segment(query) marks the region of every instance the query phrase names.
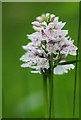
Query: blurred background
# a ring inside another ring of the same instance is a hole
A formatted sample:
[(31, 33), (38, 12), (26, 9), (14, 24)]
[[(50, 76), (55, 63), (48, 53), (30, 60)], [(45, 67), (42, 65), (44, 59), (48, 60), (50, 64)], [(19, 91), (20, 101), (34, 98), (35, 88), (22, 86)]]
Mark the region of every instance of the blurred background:
[[(3, 61), (2, 78), (3, 85), (2, 88), (3, 92), (2, 96), (3, 102), (2, 108), (3, 114), (3, 118), (44, 118), (44, 114), (43, 93), (43, 83), (42, 76), (39, 74), (34, 74), (30, 73), (31, 69), (29, 68), (22, 68), (19, 66), (23, 63), (18, 59), (26, 52), (22, 49), (22, 45), (26, 45), (26, 44), (31, 41), (27, 39), (26, 34), (30, 34), (34, 31), (32, 27), (31, 22), (35, 20), (36, 17), (41, 15), (41, 14), (49, 12), (58, 16), (60, 21), (66, 22), (66, 24), (64, 28), (65, 29), (69, 30), (69, 35), (74, 41), (75, 39), (74, 44), (77, 45), (78, 35), (78, 29), (79, 9), (79, 3), (75, 2), (71, 3), (71, 2), (62, 3), (58, 2), (48, 3), (44, 2), (32, 3), (25, 2), (27, 3), (2, 3), (2, 23), (3, 27), (2, 32), (2, 47), (3, 53), (2, 57)], [(68, 74), (60, 75), (54, 75), (54, 98), (55, 114), (55, 118), (72, 118), (73, 116), (73, 96), (74, 88), (75, 72), (75, 68), (74, 70), (70, 70)], [(78, 118), (79, 116), (79, 75), (77, 75), (77, 81), (76, 98), (76, 102), (75, 117)], [(67, 59), (68, 61), (76, 59), (74, 56), (68, 56)]]

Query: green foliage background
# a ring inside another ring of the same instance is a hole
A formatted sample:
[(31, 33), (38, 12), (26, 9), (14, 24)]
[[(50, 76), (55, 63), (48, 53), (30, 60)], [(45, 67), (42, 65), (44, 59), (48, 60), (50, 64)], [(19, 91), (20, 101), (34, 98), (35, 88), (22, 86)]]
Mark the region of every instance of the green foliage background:
[[(3, 117), (6, 118), (43, 118), (44, 116), (43, 92), (43, 85), (42, 76), (39, 74), (34, 74), (30, 73), (31, 68), (22, 68), (19, 66), (23, 63), (18, 59), (26, 52), (22, 49), (22, 45), (26, 45), (30, 40), (27, 39), (26, 34), (29, 34), (35, 31), (33, 29), (31, 23), (31, 22), (35, 20), (36, 17), (42, 14), (47, 12), (55, 14), (55, 15), (60, 17), (60, 20), (67, 23), (64, 28), (69, 30), (69, 35), (74, 41), (75, 45), (77, 45), (78, 35), (78, 29), (79, 9), (79, 3), (73, 3), (69, 2), (65, 3), (54, 2), (48, 3), (50, 2), (44, 3), (41, 2), (37, 3), (25, 3), (21, 2), (23, 3), (2, 3), (2, 27), (3, 25), (2, 32), (2, 40), (3, 46), (2, 44), (3, 56), (3, 66), (2, 73), (3, 71), (2, 77), (3, 87), (2, 85), (3, 92), (3, 96), (2, 94), (3, 100)], [(70, 71), (69, 72), (68, 74), (60, 75), (54, 75), (54, 95), (55, 101), (54, 99), (55, 111), (55, 117), (58, 118), (71, 118), (74, 116), (72, 115), (73, 109), (73, 95), (74, 85), (75, 73), (75, 69)], [(77, 81), (76, 102), (76, 106), (75, 117), (79, 117), (79, 79), (77, 76)], [(73, 56), (68, 56), (67, 60), (73, 60), (76, 58)]]

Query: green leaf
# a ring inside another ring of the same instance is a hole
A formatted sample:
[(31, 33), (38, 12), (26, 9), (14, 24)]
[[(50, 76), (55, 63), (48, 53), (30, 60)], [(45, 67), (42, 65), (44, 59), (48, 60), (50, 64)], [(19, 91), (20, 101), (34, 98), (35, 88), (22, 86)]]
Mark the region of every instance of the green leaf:
[(64, 65), (71, 64), (79, 62), (81, 62), (81, 60), (75, 60), (73, 61), (69, 61), (60, 63), (53, 65), (56, 67), (58, 65)]
[(42, 47), (42, 48), (45, 52), (47, 55), (48, 51), (47, 50)]

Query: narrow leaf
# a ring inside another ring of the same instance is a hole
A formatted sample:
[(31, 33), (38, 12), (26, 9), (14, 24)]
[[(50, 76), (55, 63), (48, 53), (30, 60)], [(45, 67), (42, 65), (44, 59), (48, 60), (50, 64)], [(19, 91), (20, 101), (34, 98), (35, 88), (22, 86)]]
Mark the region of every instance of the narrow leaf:
[(73, 64), (74, 63), (81, 62), (81, 60), (75, 60), (73, 61), (69, 61), (56, 64), (53, 66), (62, 65)]

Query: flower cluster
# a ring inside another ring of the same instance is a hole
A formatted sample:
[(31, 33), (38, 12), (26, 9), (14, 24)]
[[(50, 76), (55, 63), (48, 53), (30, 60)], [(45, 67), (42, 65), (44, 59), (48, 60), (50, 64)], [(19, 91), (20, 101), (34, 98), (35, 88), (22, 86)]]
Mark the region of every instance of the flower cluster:
[(74, 65), (73, 64), (65, 65), (56, 65), (55, 67), (55, 64), (64, 62), (66, 60), (64, 60), (67, 56), (68, 54), (72, 55), (76, 55), (76, 53), (77, 47), (73, 44), (74, 40), (70, 40), (72, 39), (68, 36), (68, 30), (62, 30), (62, 29), (66, 23), (65, 22), (63, 23), (58, 21), (59, 17), (55, 17), (55, 15), (47, 13), (36, 18), (36, 21), (32, 22), (35, 32), (29, 35), (27, 35), (31, 42), (24, 46), (23, 45), (23, 49), (25, 49), (27, 51), (25, 55), (24, 55), (19, 59), (26, 63), (21, 65), (21, 67), (29, 67), (35, 69), (35, 71), (30, 71), (33, 73), (41, 73), (41, 68), (44, 73), (46, 68), (46, 70), (48, 70), (50, 66), (50, 62), (52, 59), (52, 65), (54, 69), (54, 74), (60, 74), (67, 73), (68, 71), (68, 69), (74, 69)]

